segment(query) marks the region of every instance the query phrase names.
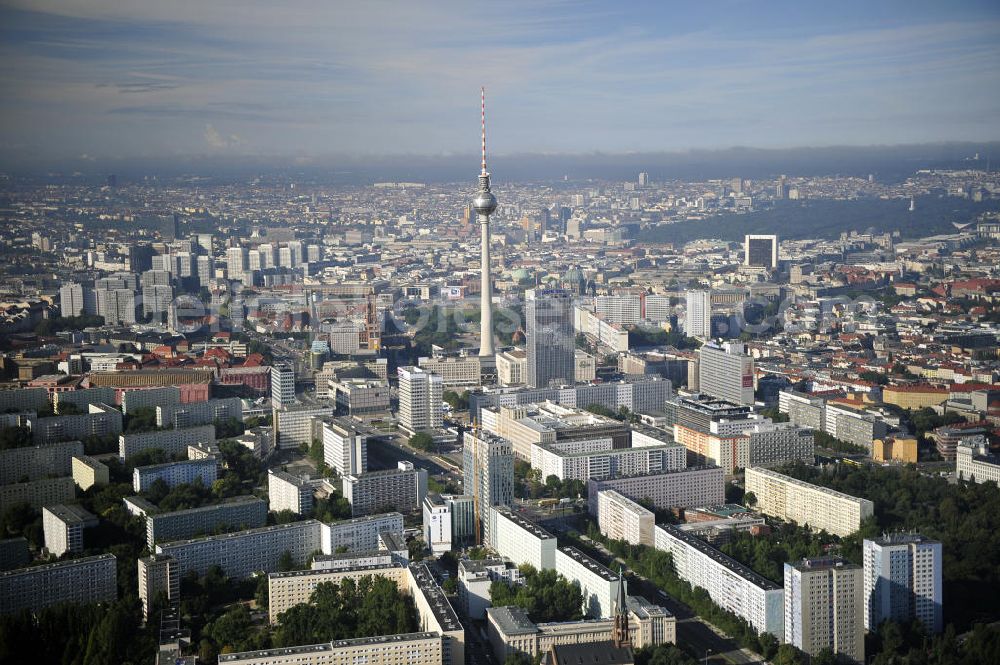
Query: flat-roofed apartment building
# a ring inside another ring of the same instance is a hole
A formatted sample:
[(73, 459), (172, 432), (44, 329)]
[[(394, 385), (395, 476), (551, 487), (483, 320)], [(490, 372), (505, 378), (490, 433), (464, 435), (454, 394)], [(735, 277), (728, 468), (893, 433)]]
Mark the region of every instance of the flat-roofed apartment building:
[(372, 514), (387, 506), (404, 513), (414, 512), (420, 509), (424, 498), (427, 494), (427, 470), (415, 468), (411, 462), (403, 460), (397, 463), (397, 468), (342, 476), (342, 493), (351, 505), (353, 516)]
[(120, 434), (119, 439), (119, 458), (124, 460), (144, 450), (151, 449), (160, 449), (169, 455), (184, 455), (188, 446), (199, 442), (216, 443), (215, 430), (214, 425), (201, 425), (193, 427), (188, 427), (157, 431), (128, 434)]
[(620, 577), (609, 569), (574, 547), (566, 546), (557, 548), (555, 555), (555, 569), (557, 573), (578, 584), (582, 594), (585, 612), (590, 618), (609, 618), (613, 616), (615, 600), (618, 596), (620, 586), (623, 582)]
[(58, 557), (68, 552), (83, 552), (83, 530), (98, 525), (97, 517), (78, 505), (55, 504), (43, 507), (42, 511), (45, 546), (49, 553)]
[(725, 487), (723, 469), (717, 466), (695, 466), (687, 468), (650, 474), (604, 479), (589, 479), (588, 484), (588, 509), (591, 514), (597, 514), (598, 492), (611, 489), (634, 501), (651, 500), (655, 509), (666, 509), (712, 505), (716, 505), (724, 502)]
[(349, 639), (320, 644), (225, 654), (219, 655), (219, 663), (227, 665), (357, 665), (362, 662), (368, 665), (442, 665), (444, 653), (444, 639), (440, 634), (431, 632), (413, 633)]
[(192, 537), (201, 534), (213, 533), (222, 528), (233, 530), (243, 530), (265, 526), (267, 517), (267, 504), (264, 500), (251, 496), (243, 496), (233, 497), (216, 504), (175, 511), (161, 511), (155, 506), (140, 496), (124, 498), (126, 509), (133, 515), (144, 518), (146, 524), (147, 546), (153, 551), (157, 542), (168, 542)]
[(463, 665), (465, 661), (465, 633), (456, 613), (445, 595), (436, 582), (425, 564), (404, 565), (397, 562), (386, 565), (358, 566), (336, 570), (314, 570), (271, 573), (268, 577), (269, 603), (269, 620), (273, 623), (278, 623), (281, 613), (298, 604), (308, 602), (310, 596), (318, 585), (325, 582), (340, 583), (347, 579), (358, 580), (366, 576), (382, 576), (395, 583), (399, 591), (412, 598), (418, 614), (421, 630), (441, 636), (442, 642), (440, 665)]
[(482, 362), (478, 356), (470, 355), (460, 355), (456, 356), (445, 356), (423, 357), (418, 358), (418, 365), (420, 369), (440, 376), (445, 387), (452, 388), (472, 388), (481, 386)]
[(71, 465), (72, 477), (75, 483), (81, 490), (85, 491), (95, 485), (101, 486), (109, 484), (110, 476), (109, 468), (95, 458), (81, 454), (72, 456)]
[(50, 606), (62, 603), (88, 604), (115, 600), (117, 596), (117, 558), (110, 554), (96, 556), (13, 570), (0, 573), (0, 613), (12, 613), (25, 609), (36, 612)]
[(613, 540), (622, 540), (631, 544), (654, 545), (653, 531), (655, 524), (655, 518), (653, 512), (614, 490), (605, 490), (598, 493), (597, 510), (597, 520), (601, 534)]
[(69, 440), (81, 440), (93, 437), (104, 437), (122, 432), (122, 413), (112, 406), (103, 404), (90, 405), (88, 413), (76, 415), (60, 415), (43, 418), (33, 417), (28, 418), (33, 440), (37, 443), (46, 443)]
[(784, 594), (785, 612), (784, 641), (795, 646), (811, 656), (815, 656), (824, 649), (829, 649), (835, 654), (841, 654), (858, 663), (864, 663), (863, 582), (862, 567), (836, 557), (827, 558), (805, 559), (799, 562), (784, 564)]
[(268, 469), (268, 499), (269, 509), (274, 512), (287, 510), (295, 514), (305, 514), (311, 512), (314, 504), (314, 484), (307, 478), (298, 477), (283, 471), (272, 469)]
[(65, 477), (41, 479), (22, 483), (14, 483), (0, 486), (0, 513), (15, 504), (26, 503), (35, 508), (41, 508), (46, 505), (74, 502), (75, 498), (75, 485), (72, 477)]
[(491, 546), (498, 554), (511, 560), (518, 566), (526, 564), (533, 566), (536, 570), (555, 569), (555, 554), (557, 547), (557, 538), (541, 527), (505, 506), (495, 506), (490, 509), (490, 519), (493, 523), (494, 541)]
[(212, 457), (203, 459), (187, 460), (137, 467), (133, 468), (133, 490), (138, 493), (147, 491), (156, 480), (162, 480), (170, 487), (200, 480), (204, 486), (209, 487), (216, 481), (218, 471), (216, 458)]
[(314, 438), (320, 439), (323, 446), (324, 463), (342, 476), (353, 474), (364, 473), (368, 470), (367, 445), (367, 437), (350, 419), (340, 418), (333, 418), (314, 421)]
[(873, 501), (852, 496), (827, 488), (815, 485), (764, 468), (752, 467), (745, 470), (745, 489), (756, 497), (756, 509), (764, 514), (787, 521), (793, 521), (801, 525), (807, 525), (816, 530), (824, 530), (831, 534), (845, 537), (857, 531), (864, 519), (874, 515)]
[(156, 406), (157, 426), (162, 427), (189, 427), (199, 425), (210, 424), (218, 420), (224, 421), (233, 418), (242, 421), (243, 417), (242, 400), (238, 398), (224, 398), (186, 404), (169, 404)]
[(767, 632), (779, 638), (783, 637), (783, 592), (781, 586), (755, 573), (750, 569), (701, 540), (672, 525), (657, 525), (654, 530), (655, 548), (672, 554), (675, 569), (678, 575), (693, 586), (704, 588), (716, 604), (744, 619), (757, 631)]
[(23, 480), (35, 480), (53, 475), (66, 476), (72, 473), (72, 457), (84, 454), (84, 447), (81, 441), (69, 441), (42, 445), (14, 448), (0, 451), (0, 484), (14, 483)]

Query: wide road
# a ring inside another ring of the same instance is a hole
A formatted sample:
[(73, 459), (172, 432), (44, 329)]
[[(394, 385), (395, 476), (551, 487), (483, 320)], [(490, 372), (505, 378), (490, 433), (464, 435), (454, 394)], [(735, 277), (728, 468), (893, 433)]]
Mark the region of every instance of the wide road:
[[(739, 646), (737, 642), (694, 613), (690, 607), (667, 595), (652, 582), (629, 569), (623, 560), (615, 556), (600, 544), (581, 534), (580, 537), (599, 553), (599, 561), (615, 571), (620, 565), (629, 575), (630, 592), (636, 592), (651, 601), (664, 607), (677, 618), (677, 644), (693, 654), (706, 663), (747, 665), (765, 662), (760, 656)], [(551, 518), (540, 523), (542, 527), (554, 533), (566, 533), (571, 530), (577, 531), (564, 516)]]

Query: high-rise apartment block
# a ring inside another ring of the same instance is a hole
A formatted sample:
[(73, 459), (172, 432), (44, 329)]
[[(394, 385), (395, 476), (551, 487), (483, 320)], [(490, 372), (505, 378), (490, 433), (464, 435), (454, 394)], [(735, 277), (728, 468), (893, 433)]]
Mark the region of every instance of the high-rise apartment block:
[(414, 512), (421, 508), (424, 498), (427, 494), (427, 470), (415, 468), (411, 462), (399, 461), (397, 469), (378, 470), (360, 474), (350, 474), (342, 477), (342, 495), (351, 504), (353, 516), (369, 515), (387, 508), (406, 513)]
[(441, 428), (443, 422), (442, 400), (443, 394), (443, 383), (441, 377), (416, 366), (398, 367), (399, 391), (399, 420), (401, 427), (410, 432)]
[(712, 315), (711, 292), (702, 290), (687, 291), (685, 295), (686, 303), (684, 330), (687, 337), (695, 337), (708, 340), (712, 338), (712, 330), (711, 319)]
[(17, 612), (24, 609), (36, 612), (50, 606), (62, 603), (86, 604), (113, 601), (117, 598), (117, 558), (110, 553), (97, 556), (75, 559), (49, 564), (12, 570), (0, 574), (0, 613), (7, 614)]
[(296, 398), (295, 393), (295, 379), (294, 370), (291, 365), (278, 363), (272, 366), (271, 371), (271, 398), (274, 408), (278, 409), (293, 404)]
[(748, 493), (752, 492), (756, 498), (756, 508), (764, 514), (811, 527), (814, 531), (825, 530), (831, 534), (846, 537), (857, 531), (863, 520), (874, 515), (873, 501), (852, 496), (790, 477), (765, 468), (752, 467), (745, 470), (745, 488)]
[(815, 656), (824, 649), (829, 649), (835, 654), (840, 654), (858, 663), (864, 663), (863, 585), (862, 568), (836, 557), (815, 559), (805, 559), (799, 562), (784, 564), (784, 641), (795, 646), (811, 656)]
[(598, 496), (601, 491), (611, 489), (634, 501), (651, 501), (654, 509), (670, 509), (674, 508), (717, 505), (724, 502), (724, 470), (717, 466), (693, 466), (677, 470), (641, 475), (604, 479), (589, 479), (588, 484), (588, 496), (589, 512), (596, 515)]
[(217, 461), (214, 457), (203, 459), (187, 460), (137, 467), (133, 468), (133, 488), (135, 492), (145, 492), (158, 480), (163, 480), (170, 487), (200, 481), (205, 487), (209, 487), (216, 481), (218, 472)]
[(161, 592), (167, 601), (177, 600), (180, 595), (180, 577), (178, 573), (177, 563), (172, 557), (154, 554), (137, 560), (138, 573), (138, 584), (139, 596), (142, 604), (144, 620), (149, 621), (152, 605)]
[(467, 431), (464, 435), (463, 458), (463, 488), (474, 497), (476, 514), (479, 524), (479, 533), (487, 545), (492, 545), (489, 512), (491, 506), (512, 506), (514, 498), (513, 490), (514, 480), (514, 457), (510, 442), (498, 436), (482, 431)]
[(58, 557), (68, 552), (83, 552), (83, 535), (84, 529), (97, 526), (98, 522), (97, 517), (77, 505), (57, 504), (43, 507), (42, 511), (45, 546), (49, 553)]
[(710, 343), (699, 348), (699, 388), (702, 393), (745, 406), (754, 404), (754, 359), (745, 352), (745, 344), (729, 342), (720, 346)]
[(890, 534), (880, 538), (863, 540), (864, 587), (864, 626), (872, 632), (887, 618), (902, 624), (917, 618), (929, 633), (940, 633), (943, 628), (942, 599), (942, 543), (915, 534)]
[(650, 546), (654, 545), (653, 530), (655, 523), (655, 517), (653, 512), (614, 490), (598, 491), (597, 508), (597, 522), (601, 533), (611, 540), (623, 540), (631, 544), (640, 544)]
[(570, 293), (563, 290), (531, 290), (525, 291), (526, 343), (526, 382), (529, 387), (546, 388), (552, 385), (570, 385), (574, 383), (575, 373), (574, 357), (575, 341), (573, 302)]
[(296, 514), (306, 514), (312, 511), (314, 490), (313, 484), (306, 478), (301, 478), (279, 470), (271, 469), (268, 472), (268, 493), (269, 509), (273, 512), (288, 510)]
[(324, 462), (328, 467), (335, 469), (340, 476), (365, 473), (368, 469), (367, 446), (367, 436), (363, 433), (348, 419), (337, 418), (322, 421), (320, 426), (321, 434), (320, 438), (322, 442)]

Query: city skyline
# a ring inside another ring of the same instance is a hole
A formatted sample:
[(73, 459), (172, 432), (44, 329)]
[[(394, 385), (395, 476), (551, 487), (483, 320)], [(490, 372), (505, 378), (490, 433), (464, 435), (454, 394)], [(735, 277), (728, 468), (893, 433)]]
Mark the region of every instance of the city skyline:
[(551, 5), (507, 4), (493, 8), (487, 21), (478, 10), (460, 4), (418, 8), (305, 4), (290, 8), (251, 3), (218, 3), (196, 9), (181, 2), (125, 6), (94, 0), (85, 3), (13, 2), (2, 10), (5, 95), (0, 111), (5, 120), (0, 141), (6, 161), (63, 159), (82, 162), (198, 156), (234, 160), (242, 156), (281, 156), (302, 164), (333, 155), (373, 156), (466, 154), (475, 127), (470, 118), (475, 88), (487, 84), (495, 119), (491, 130), (501, 154), (628, 153), (753, 146), (767, 148), (992, 140), (1000, 114), (1000, 11), (989, 3), (967, 2), (958, 7), (886, 2), (873, 9), (856, 3), (830, 10), (783, 3), (759, 10), (738, 1), (701, 8), (644, 6), (626, 12), (595, 4)]

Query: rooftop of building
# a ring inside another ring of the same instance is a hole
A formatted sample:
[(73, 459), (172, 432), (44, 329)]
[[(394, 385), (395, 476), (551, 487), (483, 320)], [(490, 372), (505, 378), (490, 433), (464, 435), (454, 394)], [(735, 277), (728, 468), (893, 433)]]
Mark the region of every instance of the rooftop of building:
[(504, 506), (495, 506), (491, 508), (496, 511), (498, 515), (502, 515), (519, 527), (527, 531), (537, 538), (556, 540), (556, 536), (550, 533), (535, 523), (525, 518), (508, 507)]
[(551, 665), (632, 665), (635, 661), (634, 653), (631, 647), (619, 647), (610, 641), (581, 644), (565, 644), (553, 645), (547, 662)]
[(674, 525), (665, 524), (656, 526), (676, 539), (699, 552), (765, 591), (780, 590), (781, 586), (757, 573), (698, 538), (687, 533)]
[(185, 466), (189, 465), (196, 466), (206, 466), (211, 465), (214, 467), (216, 463), (216, 458), (212, 456), (200, 459), (194, 459), (180, 460), (151, 465), (135, 467), (134, 472), (140, 475), (157, 471), (177, 466)]
[(172, 548), (200, 542), (222, 542), (260, 534), (287, 531), (291, 531), (308, 528), (313, 528), (320, 524), (317, 520), (308, 519), (302, 521), (285, 524), (267, 526), (235, 532), (174, 541), (157, 545), (157, 548)]
[(268, 472), (269, 476), (293, 485), (298, 488), (312, 487), (311, 480), (307, 477), (302, 477), (296, 476), (281, 470), (269, 469)]
[(82, 507), (74, 504), (67, 505), (62, 504), (44, 506), (43, 510), (47, 511), (61, 521), (69, 525), (96, 523), (97, 517)]
[(0, 578), (6, 577), (9, 578), (22, 575), (33, 575), (39, 573), (55, 570), (66, 569), (93, 564), (99, 561), (117, 561), (115, 555), (111, 554), (103, 554), (94, 556), (75, 559), (71, 559), (52, 563), (0, 572)]
[(787, 562), (785, 565), (802, 572), (838, 569), (861, 569), (860, 565), (851, 563), (843, 558), (837, 557), (819, 557), (821, 558), (803, 559), (797, 562)]
[(486, 609), (488, 616), (500, 629), (505, 635), (528, 634), (533, 634), (538, 632), (538, 628), (536, 624), (530, 620), (525, 610), (518, 606), (505, 606), (501, 607), (490, 607)]
[(613, 478), (598, 479), (590, 478), (587, 483), (613, 483), (617, 481), (624, 480), (646, 478), (653, 478), (691, 472), (708, 471), (717, 470), (722, 471), (721, 467), (713, 465), (696, 465), (687, 467), (680, 469), (671, 469), (652, 473), (625, 475), (620, 475)]
[(591, 572), (600, 576), (605, 580), (609, 582), (619, 581), (619, 576), (612, 571), (578, 549), (572, 546), (564, 546), (557, 549), (569, 556), (575, 561), (586, 567)]
[(241, 660), (268, 658), (327, 652), (331, 652), (336, 649), (357, 646), (396, 643), (402, 642), (435, 639), (441, 639), (439, 634), (432, 632), (417, 632), (340, 640), (329, 643), (297, 646), (255, 651), (221, 654), (218, 659), (220, 663), (237, 662)]
[(935, 540), (916, 533), (888, 533), (870, 540), (878, 546), (885, 546), (909, 544), (940, 544), (940, 541)]

